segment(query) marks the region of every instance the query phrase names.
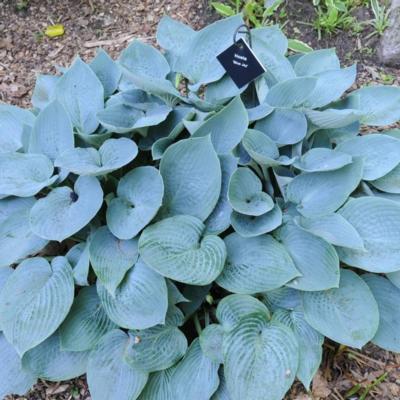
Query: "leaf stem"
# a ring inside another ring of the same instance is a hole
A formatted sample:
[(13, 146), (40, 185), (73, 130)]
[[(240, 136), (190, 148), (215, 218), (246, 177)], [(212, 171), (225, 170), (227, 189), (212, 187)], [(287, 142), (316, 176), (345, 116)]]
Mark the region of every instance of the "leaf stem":
[(196, 330), (198, 335), (200, 336), (202, 332), (202, 330), (201, 325), (199, 320), (198, 315), (196, 312), (193, 317), (193, 319), (195, 327)]

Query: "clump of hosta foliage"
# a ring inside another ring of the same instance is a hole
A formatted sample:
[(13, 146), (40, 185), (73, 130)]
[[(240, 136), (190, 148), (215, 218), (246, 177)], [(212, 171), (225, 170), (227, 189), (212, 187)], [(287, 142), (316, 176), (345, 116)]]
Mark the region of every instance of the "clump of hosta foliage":
[(251, 30), (253, 49), (268, 71), (247, 88), (237, 89), (215, 57), (232, 44), (233, 34), (243, 20), (237, 15), (197, 31), (167, 17), (160, 22), (157, 38), (162, 51), (136, 40), (114, 62), (103, 50), (88, 64), (79, 59), (57, 76), (40, 75), (33, 94), (31, 110), (0, 104), (0, 398), (9, 393), (24, 393), (39, 379), (58, 381), (86, 374), (93, 400), (270, 400), (281, 399), (297, 377), (307, 389), (320, 364), (324, 336), (347, 346), (360, 348), (370, 341), (390, 351), (400, 351), (400, 131), (392, 130), (360, 136), (362, 125), (384, 126), (400, 120), (400, 88), (384, 86), (367, 87), (344, 94), (355, 82), (356, 66), (341, 68), (334, 50), (318, 50), (305, 55), (287, 56), (287, 38), (274, 26)]

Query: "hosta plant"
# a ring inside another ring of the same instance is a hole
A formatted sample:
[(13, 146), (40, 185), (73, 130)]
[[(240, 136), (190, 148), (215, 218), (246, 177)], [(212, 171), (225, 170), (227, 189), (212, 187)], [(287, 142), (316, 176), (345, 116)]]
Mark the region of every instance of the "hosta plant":
[(0, 398), (9, 393), (24, 393), (39, 379), (62, 381), (86, 374), (93, 400), (281, 400), (296, 378), (308, 389), (320, 364), (324, 337), (347, 346), (360, 348), (370, 341), (388, 350), (400, 352), (400, 131), (395, 129), (360, 135), (363, 125), (386, 126), (400, 120), (400, 88), (376, 85), (348, 92), (356, 78), (356, 66), (342, 68), (333, 50), (318, 50), (305, 55), (287, 56), (287, 39), (275, 26), (251, 30), (253, 48), (267, 72), (243, 89), (236, 88), (215, 57), (232, 44), (233, 33), (243, 22), (241, 16), (233, 16), (196, 31), (165, 16), (159, 24), (157, 39), (162, 51), (134, 40), (115, 62), (103, 50), (88, 64), (77, 58), (70, 68), (61, 70), (58, 76), (40, 75), (33, 93), (31, 110), (0, 104)]

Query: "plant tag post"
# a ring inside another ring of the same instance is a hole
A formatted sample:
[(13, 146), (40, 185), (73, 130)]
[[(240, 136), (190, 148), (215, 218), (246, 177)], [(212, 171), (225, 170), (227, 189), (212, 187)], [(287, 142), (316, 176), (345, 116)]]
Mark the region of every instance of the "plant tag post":
[[(266, 72), (265, 68), (251, 49), (251, 37), (249, 28), (245, 25), (240, 25), (236, 31), (234, 37), (234, 43), (229, 47), (217, 56), (217, 59), (237, 86), (239, 89), (248, 84), (261, 75)], [(249, 40), (249, 44), (241, 38), (237, 40), (237, 33), (247, 33)], [(246, 32), (240, 31), (240, 29), (246, 27)]]

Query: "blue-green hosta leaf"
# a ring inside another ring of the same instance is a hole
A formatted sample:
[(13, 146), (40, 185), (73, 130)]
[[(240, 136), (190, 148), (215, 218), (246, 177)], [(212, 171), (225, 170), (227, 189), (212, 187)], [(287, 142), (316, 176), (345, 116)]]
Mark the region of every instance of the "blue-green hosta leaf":
[(350, 109), (346, 109), (342, 110), (330, 108), (322, 111), (312, 110), (307, 110), (305, 113), (307, 117), (313, 124), (319, 128), (326, 129), (330, 129), (341, 128), (349, 125), (355, 122), (359, 121), (361, 114), (358, 110)]
[(340, 246), (360, 250), (364, 250), (364, 245), (363, 240), (355, 229), (342, 215), (335, 213), (316, 218), (295, 217), (294, 221), (299, 226), (309, 232), (324, 239), (326, 241), (336, 246)]
[(164, 186), (162, 178), (158, 170), (151, 166), (142, 166), (134, 169), (125, 175), (119, 182), (117, 190), (117, 197), (111, 200), (107, 210), (107, 224), (111, 232), (120, 239), (129, 239), (135, 237), (154, 217), (162, 204), (164, 190)]
[(7, 111), (0, 111), (0, 153), (4, 153), (17, 151), (23, 147), (23, 126), (20, 120), (15, 116), (11, 113)]
[(176, 304), (184, 302), (189, 302), (189, 301), (180, 291), (177, 287), (171, 280), (167, 279), (166, 280), (168, 291), (168, 296), (169, 302), (175, 305)]
[(37, 153), (46, 155), (50, 160), (54, 161), (61, 153), (74, 147), (74, 138), (72, 125), (70, 119), (63, 106), (59, 102), (55, 101), (45, 107), (40, 113), (36, 119), (30, 138), (29, 151), (31, 153)]
[(219, 302), (216, 313), (217, 320), (222, 324), (226, 332), (230, 330), (238, 324), (241, 319), (252, 314), (262, 315), (267, 320), (271, 318), (271, 315), (267, 307), (260, 301), (250, 295), (234, 294), (225, 297)]
[(100, 123), (109, 131), (124, 134), (145, 127), (154, 126), (164, 121), (168, 116), (172, 108), (164, 104), (150, 103), (143, 108), (135, 105), (117, 104), (109, 106), (97, 114)]
[(160, 275), (152, 270), (140, 259), (128, 272), (122, 282), (116, 290), (114, 296), (110, 295), (107, 289), (102, 285), (100, 281), (97, 281), (97, 288), (100, 299), (103, 306), (110, 319), (121, 327), (128, 329), (145, 329), (165, 322), (168, 305), (168, 293), (165, 279)]
[(188, 345), (186, 337), (177, 327), (170, 325), (158, 325), (148, 329), (140, 331), (131, 331), (130, 334), (132, 337), (131, 344), (125, 356), (125, 361), (134, 368), (146, 372), (153, 372), (167, 369), (174, 365), (185, 355)]
[(54, 100), (55, 96), (55, 92), (57, 83), (60, 77), (58, 76), (39, 74), (36, 79), (36, 81), (32, 96), (31, 101), (34, 107), (40, 110), (44, 109), (48, 104)]
[[(23, 261), (7, 281), (0, 295), (0, 324), (8, 341), (13, 345), (20, 355), (41, 343), (53, 333), (65, 318), (73, 302), (74, 288), (72, 270), (65, 257), (55, 257), (50, 265), (44, 258), (33, 258)], [(24, 295), (15, 295), (20, 293)]]
[(269, 235), (265, 235), (252, 238), (244, 238), (236, 233), (232, 233), (224, 239), (227, 250), (227, 258), (225, 267), (221, 274), (216, 281), (220, 286), (231, 292), (243, 294), (253, 294), (278, 288), (296, 277), (300, 276), (299, 272), (297, 271), (291, 258), (283, 246)]
[(357, 267), (368, 271), (381, 273), (396, 271), (400, 269), (400, 205), (394, 201), (376, 197), (362, 197), (355, 199), (351, 199), (339, 212), (356, 230), (364, 242), (365, 250), (358, 250), (341, 247), (337, 249), (341, 261), (349, 265)]
[(203, 235), (205, 228), (204, 224), (198, 219), (194, 217), (181, 215), (165, 219), (146, 228), (139, 239), (139, 253), (147, 264), (162, 275), (177, 281), (194, 285), (205, 285), (214, 281), (221, 272), (224, 266), (226, 255), (226, 248), (222, 239), (214, 235)]
[(96, 177), (80, 177), (75, 181), (74, 190), (65, 186), (54, 189), (45, 197), (37, 201), (33, 207), (30, 214), (30, 220), (32, 231), (37, 235), (45, 239), (61, 241), (69, 237), (83, 228), (93, 219), (101, 207), (103, 200), (103, 192), (99, 182)]
[(150, 374), (148, 381), (145, 387), (138, 398), (138, 400), (175, 400), (174, 396), (172, 392), (172, 388), (170, 382), (172, 373), (174, 369), (173, 367), (166, 370), (159, 371), (154, 373)]
[(188, 300), (179, 306), (183, 311), (185, 315), (186, 319), (188, 319), (202, 304), (204, 302), (207, 295), (210, 291), (212, 285), (211, 284), (202, 286), (189, 285), (185, 285), (182, 291), (183, 296)]
[(205, 400), (209, 400), (212, 394), (217, 390), (219, 384), (218, 369), (220, 364), (211, 360), (203, 353), (198, 339), (195, 339), (190, 346), (184, 358), (173, 370), (170, 382), (175, 400), (184, 400), (188, 399)]
[(262, 182), (254, 172), (249, 168), (242, 168), (237, 169), (233, 174), (229, 182), (228, 197), (230, 203), (233, 209), (242, 214), (254, 216), (259, 216), (264, 214), (273, 209), (274, 205), (272, 198), (266, 193), (262, 191)]
[(93, 351), (90, 353), (87, 370), (87, 377), (89, 389), (93, 400), (136, 400), (146, 384), (148, 378), (148, 374), (132, 368), (125, 362), (124, 358), (133, 339), (121, 330), (113, 330), (104, 336)]
[(258, 163), (264, 165), (269, 164), (275, 161), (279, 156), (279, 151), (278, 147), (275, 142), (262, 132), (254, 129), (248, 129), (243, 137), (242, 144), (245, 149), (254, 160)]
[(313, 148), (307, 152), (293, 163), (293, 166), (300, 170), (304, 172), (319, 172), (336, 170), (341, 168), (344, 166), (352, 163), (352, 156), (348, 154), (333, 150), (325, 148)]
[(238, 159), (231, 155), (223, 155), (219, 157), (222, 175), (221, 178), (221, 192), (217, 203), (214, 209), (205, 222), (206, 228), (206, 233), (211, 234), (219, 234), (229, 228), (230, 224), (230, 219), (232, 208), (228, 200), (228, 192), (229, 182), (232, 175), (237, 168)]
[(59, 332), (57, 332), (34, 348), (25, 353), (22, 359), (22, 364), (25, 370), (30, 370), (39, 378), (54, 382), (73, 379), (86, 373), (87, 361), (89, 355), (89, 351), (66, 351), (61, 348)]
[(230, 76), (226, 74), (219, 80), (210, 84), (206, 86), (204, 97), (205, 101), (211, 104), (216, 106), (223, 105), (229, 101), (234, 97), (241, 95), (246, 89), (247, 85), (241, 88), (238, 88)]
[(387, 278), (397, 287), (400, 289), (400, 271), (395, 271), (397, 272), (394, 272), (386, 274)]
[(240, 97), (236, 97), (226, 106), (220, 111), (208, 119), (196, 129), (192, 135), (195, 137), (210, 135), (213, 146), (218, 154), (227, 154), (240, 142), (246, 131), (248, 126), (248, 119), (247, 112)]
[(157, 29), (157, 43), (165, 50), (167, 50), (167, 57), (174, 71), (175, 70), (176, 60), (182, 53), (197, 33), (189, 26), (168, 16), (163, 16), (159, 22)]
[(73, 64), (59, 80), (56, 89), (56, 99), (62, 104), (69, 115), (74, 126), (80, 131), (85, 134), (91, 134), (96, 130), (99, 124), (96, 115), (104, 106), (104, 90), (102, 85), (93, 70), (78, 57)]
[(251, 30), (252, 39), (260, 45), (270, 48), (274, 52), (283, 56), (286, 54), (288, 47), (288, 40), (281, 30), (278, 26), (268, 26), (264, 27), (256, 28)]
[(324, 129), (318, 130), (314, 132), (314, 137), (317, 138), (321, 135), (325, 135), (329, 140), (333, 144), (337, 144), (355, 137), (359, 134), (360, 125), (358, 121), (347, 126), (340, 128)]
[(203, 354), (213, 361), (222, 364), (223, 360), (222, 348), (224, 333), (224, 329), (222, 325), (216, 324), (211, 324), (206, 327), (201, 333), (199, 337), (199, 341)]
[(137, 239), (121, 240), (113, 235), (105, 225), (96, 231), (91, 239), (89, 247), (90, 261), (94, 271), (99, 280), (110, 293), (112, 296), (123, 279), (127, 271), (135, 264), (138, 259), (138, 243)]
[(35, 202), (34, 198), (7, 198), (0, 201), (0, 267), (4, 267), (18, 262), (28, 256), (36, 253), (46, 246), (48, 241), (39, 237), (32, 232), (29, 221), (29, 214), (32, 207)]
[(57, 178), (57, 176), (52, 177), (54, 168), (52, 163), (45, 155), (39, 154), (26, 154), (13, 152), (7, 153), (0, 153), (0, 194), (4, 196), (8, 196), (29, 197), (37, 193), (46, 186), (50, 186)]
[[(240, 14), (232, 17), (223, 19), (215, 22), (200, 30), (191, 35), (190, 40), (185, 40), (181, 49), (177, 55), (174, 70), (182, 74), (189, 79), (192, 86), (191, 90), (196, 91), (201, 85), (216, 81), (224, 75), (225, 71), (217, 59), (217, 55), (227, 48), (232, 44), (232, 38), (237, 28), (244, 23)], [(192, 49), (196, 49), (195, 53)]]
[(359, 104), (359, 110), (364, 114), (360, 121), (364, 124), (379, 126), (388, 125), (397, 122), (400, 118), (400, 88), (392, 86), (388, 86), (372, 86), (359, 89), (353, 92), (350, 96), (350, 100), (356, 100)]
[(284, 108), (293, 108), (301, 106), (306, 100), (314, 89), (317, 83), (317, 79), (312, 77), (303, 77), (299, 78), (288, 79), (273, 86), (267, 94), (266, 101), (270, 106)]
[(394, 138), (389, 136), (376, 133), (356, 137), (352, 139), (343, 142), (338, 145), (336, 149), (341, 152), (349, 154), (353, 156), (362, 157), (364, 161), (364, 166), (363, 179), (369, 181), (378, 179), (385, 175), (395, 168), (400, 163), (400, 140)]
[(109, 331), (117, 327), (108, 317), (102, 307), (95, 286), (91, 286), (83, 288), (75, 299), (71, 309), (67, 317), (64, 321), (59, 330), (61, 346), (62, 350), (76, 352), (80, 352), (92, 349), (102, 337)]
[(322, 239), (307, 232), (293, 224), (289, 223), (282, 227), (278, 233), (278, 238), (285, 247), (294, 262), (295, 266), (302, 276), (297, 278), (288, 285), (298, 290), (311, 291), (317, 291), (337, 287), (339, 283), (340, 272), (339, 269), (339, 259), (334, 247)]
[(373, 274), (365, 274), (362, 277), (367, 284), (373, 295), (378, 305), (379, 313), (379, 327), (376, 334), (372, 340), (373, 343), (389, 351), (400, 352), (400, 333), (398, 327), (398, 322), (400, 319), (400, 311), (399, 307), (400, 301), (400, 289), (384, 277)]
[(273, 311), (275, 311), (282, 308), (288, 310), (300, 309), (302, 300), (301, 297), (301, 291), (291, 288), (284, 286), (284, 287), (263, 293), (262, 301)]
[(112, 59), (103, 49), (99, 49), (97, 55), (89, 65), (96, 75), (102, 84), (104, 89), (104, 96), (107, 97), (111, 96), (116, 90), (118, 86), (119, 81), (121, 77), (121, 71), (119, 67)]
[(280, 309), (273, 313), (273, 319), (284, 324), (292, 330), (299, 344), (299, 364), (296, 375), (308, 391), (310, 388), (310, 384), (322, 361), (322, 347), (324, 340), (324, 336), (314, 329), (305, 320), (303, 311), (294, 311), (284, 310)]
[(89, 270), (90, 266), (89, 253), (89, 241), (79, 243), (74, 246), (67, 252), (66, 257), (73, 269), (73, 273), (75, 284), (81, 286), (89, 286), (88, 279)]
[(303, 112), (287, 109), (277, 109), (265, 118), (256, 122), (255, 129), (261, 131), (271, 138), (277, 145), (287, 145), (300, 142), (306, 136), (307, 130), (307, 120)]
[(266, 69), (267, 73), (265, 74), (272, 83), (272, 84), (289, 79), (295, 78), (296, 75), (292, 66), (288, 59), (282, 53), (283, 46), (273, 39), (271, 41), (263, 35), (252, 35), (252, 41), (253, 49), (257, 57)]
[(286, 191), (286, 195), (288, 200), (297, 205), (297, 209), (304, 217), (319, 217), (336, 211), (347, 200), (350, 195), (357, 187), (361, 180), (363, 172), (363, 161), (359, 158), (354, 158), (352, 163), (333, 171), (304, 173), (296, 176), (288, 185)]
[(388, 173), (380, 178), (377, 179), (370, 182), (373, 186), (382, 191), (389, 193), (400, 194), (400, 164), (399, 164)]
[(0, 112), (8, 112), (19, 121), (23, 124), (32, 127), (34, 123), (35, 119), (35, 114), (29, 110), (21, 108), (17, 106), (6, 104), (1, 103), (0, 106)]
[(37, 378), (32, 371), (23, 369), (19, 355), (10, 343), (6, 339), (3, 334), (0, 333), (0, 358), (2, 362), (2, 368), (0, 368), (0, 398), (4, 398), (10, 394), (17, 394), (23, 396), (35, 383)]
[(356, 64), (343, 69), (324, 71), (313, 76), (317, 79), (317, 84), (304, 103), (303, 106), (312, 109), (322, 107), (340, 98), (346, 90), (352, 86), (355, 80), (357, 71), (356, 68)]
[(258, 217), (245, 215), (233, 211), (231, 217), (231, 223), (234, 230), (242, 236), (247, 238), (259, 236), (272, 231), (278, 227), (282, 224), (282, 212), (279, 206), (275, 204), (274, 208), (270, 211)]
[(108, 139), (102, 144), (99, 150), (90, 147), (86, 148), (74, 148), (65, 151), (55, 160), (55, 166), (65, 169), (75, 174), (84, 176), (89, 175), (93, 176), (104, 175), (115, 170), (119, 169), (125, 165), (130, 163), (138, 154), (138, 148), (133, 140), (126, 138), (120, 138), (116, 139)]
[(180, 214), (191, 215), (204, 221), (211, 213), (217, 203), (221, 189), (221, 177), (222, 175), (219, 160), (209, 137), (183, 139), (168, 148), (161, 159), (160, 170), (165, 186), (163, 205), (161, 209), (161, 214), (166, 217)]
[(340, 62), (338, 57), (337, 57), (335, 49), (322, 49), (313, 51), (302, 56), (297, 60), (294, 67), (295, 71), (298, 76), (310, 76), (315, 75), (322, 72), (332, 70), (336, 70), (340, 69)]
[(262, 314), (252, 314), (242, 319), (225, 337), (223, 348), (224, 356), (224, 372), (227, 385), (232, 400), (281, 400), (294, 381), (299, 360), (298, 349), (298, 344), (295, 336), (290, 329), (278, 322), (269, 322)]
[(270, 114), (274, 111), (274, 107), (272, 107), (266, 103), (262, 103), (257, 106), (250, 108), (247, 109), (248, 117), (250, 123), (257, 121), (264, 118)]
[(377, 304), (370, 290), (365, 282), (356, 274), (356, 273), (342, 268), (339, 287), (323, 291), (303, 292), (303, 303), (305, 318), (312, 327), (329, 338), (339, 343), (352, 347), (361, 348), (375, 336), (379, 323), (379, 312)]

